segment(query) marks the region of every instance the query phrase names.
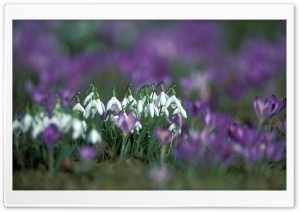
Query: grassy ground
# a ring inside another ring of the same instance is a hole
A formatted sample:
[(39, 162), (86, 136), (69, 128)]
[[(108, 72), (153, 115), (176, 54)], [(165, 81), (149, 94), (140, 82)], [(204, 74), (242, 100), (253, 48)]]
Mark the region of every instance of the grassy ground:
[(271, 165), (269, 164), (261, 164), (255, 167), (222, 169), (214, 169), (206, 167), (182, 167), (171, 165), (167, 165), (164, 174), (154, 177), (157, 170), (152, 164), (145, 164), (137, 160), (128, 159), (120, 162), (84, 165), (79, 162), (66, 161), (62, 170), (52, 177), (48, 176), (44, 172), (42, 168), (38, 170), (24, 170), (26, 171), (15, 170), (13, 174), (13, 189), (16, 190), (286, 190), (286, 174), (282, 164)]

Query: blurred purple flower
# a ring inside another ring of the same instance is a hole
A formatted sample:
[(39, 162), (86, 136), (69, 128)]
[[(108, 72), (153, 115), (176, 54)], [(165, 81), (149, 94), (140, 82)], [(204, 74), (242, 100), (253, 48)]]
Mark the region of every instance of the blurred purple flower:
[(185, 98), (184, 96), (183, 102), (184, 100), (184, 103), (190, 114), (192, 118), (194, 118), (198, 116), (206, 110), (209, 106), (209, 102), (202, 103), (202, 102), (200, 98), (197, 99), (193, 105), (186, 96)]
[(285, 134), (286, 134), (286, 119), (282, 120), (284, 121), (279, 121), (278, 124), (279, 129)]
[(96, 159), (98, 155), (98, 151), (92, 147), (87, 145), (86, 145), (82, 147), (78, 150), (78, 154), (80, 158), (80, 159), (86, 163), (88, 163)]
[(128, 114), (130, 115), (126, 116), (122, 113), (121, 113), (118, 120), (114, 120), (115, 125), (119, 127), (123, 132), (124, 134), (128, 134), (128, 133), (136, 128), (137, 121), (138, 120), (131, 115), (133, 114)]
[(279, 101), (277, 101), (277, 98), (274, 94), (272, 95), (264, 101), (265, 100), (261, 97), (257, 97), (256, 95), (254, 102), (254, 108), (260, 122), (260, 123), (264, 121), (265, 119), (270, 118), (268, 119), (273, 119), (275, 115), (279, 113), (282, 109), (283, 110), (286, 105), (286, 99), (282, 99)]
[(170, 130), (163, 130), (162, 128), (158, 127), (155, 132), (156, 139), (164, 146), (168, 144), (171, 140), (172, 136), (172, 134)]
[(251, 40), (253, 41), (248, 41), (240, 51), (240, 56), (239, 57), (241, 69), (243, 70), (245, 77), (251, 84), (256, 85), (262, 86), (268, 82), (270, 78), (276, 75), (280, 70), (281, 72), (282, 64), (280, 63), (284, 62), (282, 59), (282, 49), (275, 45), (264, 40)]
[(53, 124), (50, 124), (46, 129), (45, 127), (44, 134), (44, 141), (46, 145), (50, 148), (51, 148), (60, 140), (61, 136), (59, 130), (57, 126)]

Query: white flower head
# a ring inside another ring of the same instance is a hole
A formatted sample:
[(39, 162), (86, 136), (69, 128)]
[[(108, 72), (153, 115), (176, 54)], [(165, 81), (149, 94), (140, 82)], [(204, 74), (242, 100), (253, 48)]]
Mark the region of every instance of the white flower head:
[(119, 100), (116, 98), (115, 88), (114, 86), (113, 93), (113, 97), (108, 101), (106, 109), (108, 110), (115, 111), (113, 110), (117, 107), (120, 111), (122, 110), (122, 106)]
[(13, 123), (13, 132), (17, 131), (17, 130), (21, 129), (21, 124), (18, 120), (14, 120)]
[(169, 96), (164, 92), (164, 88), (161, 84), (161, 93), (157, 97), (155, 101), (155, 103), (157, 107), (164, 106), (165, 106), (167, 101), (169, 98)]
[(146, 108), (145, 109), (145, 117), (149, 116), (147, 115), (150, 114), (150, 118), (151, 117), (153, 118), (155, 113), (156, 116), (159, 116), (159, 112), (157, 108), (154, 103), (154, 101), (153, 103), (150, 99), (151, 102), (147, 104)]
[(137, 103), (137, 113), (140, 114), (141, 114), (143, 110), (144, 104), (143, 100), (138, 100)]
[(128, 102), (127, 96), (125, 96), (121, 103), (122, 108), (125, 108), (127, 106)]
[(172, 89), (172, 95), (166, 102), (165, 107), (167, 108), (171, 105), (173, 109), (180, 107), (182, 107), (180, 102), (175, 95), (176, 95), (176, 91), (175, 93), (174, 89)]
[(27, 113), (26, 113), (21, 122), (21, 129), (23, 133), (27, 132), (31, 126), (33, 119), (31, 115)]
[(184, 107), (177, 107), (174, 111), (172, 115), (174, 115), (178, 113), (180, 113), (184, 118), (188, 118), (187, 117), (186, 111), (182, 108)]
[(177, 133), (181, 134), (181, 129), (177, 129), (175, 123), (171, 124), (169, 128), (168, 127), (169, 131), (174, 132), (179, 132)]
[(91, 114), (91, 118), (95, 118), (94, 117), (97, 111), (97, 103), (95, 99), (94, 99), (90, 101), (87, 106), (85, 110), (84, 118), (85, 116), (85, 118), (89, 118)]
[(79, 97), (78, 96), (76, 102), (77, 100), (77, 102), (75, 106), (73, 108), (74, 111), (78, 111), (83, 113), (84, 114), (85, 113), (85, 109), (83, 107), (80, 103)]
[(131, 133), (133, 133), (135, 131), (139, 132), (140, 129), (142, 129), (142, 126), (138, 120), (135, 125), (135, 127), (132, 131), (131, 129)]
[(84, 133), (86, 130), (86, 125), (85, 121), (80, 121), (79, 119), (75, 118), (74, 120), (73, 118), (72, 125), (72, 130), (73, 128), (72, 134), (72, 138), (74, 139), (78, 139), (79, 137), (83, 137), (84, 139), (85, 135)]
[(94, 94), (93, 90), (88, 96), (87, 95), (84, 101), (84, 105), (83, 103), (84, 107), (89, 101), (91, 101)]
[(89, 134), (88, 137), (88, 142), (93, 143), (91, 144), (95, 144), (99, 142), (102, 142), (102, 139), (100, 134), (96, 129), (92, 129)]

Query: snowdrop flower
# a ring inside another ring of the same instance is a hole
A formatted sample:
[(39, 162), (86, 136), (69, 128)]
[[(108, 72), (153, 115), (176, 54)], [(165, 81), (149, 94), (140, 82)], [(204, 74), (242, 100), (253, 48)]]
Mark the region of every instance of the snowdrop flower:
[[(145, 102), (141, 99), (141, 95), (139, 95), (139, 99), (136, 104), (137, 106), (137, 112), (140, 116), (143, 111), (144, 105)], [(146, 102), (146, 99), (145, 100)]]
[(125, 95), (124, 98), (121, 103), (122, 108), (125, 108), (127, 106), (128, 102), (127, 95)]
[[(84, 116), (86, 117), (84, 118), (88, 118), (91, 114), (91, 118), (95, 118), (94, 117), (97, 112), (98, 112), (100, 116), (101, 115), (105, 112), (105, 108), (104, 104), (100, 101), (99, 95), (96, 91), (96, 93), (92, 100), (89, 102), (86, 108)], [(96, 99), (94, 99), (95, 96)]]
[(165, 105), (166, 109), (167, 108), (171, 105), (173, 109), (180, 107), (182, 107), (180, 102), (175, 95), (176, 95), (176, 93), (174, 89), (172, 89), (172, 95), (167, 101)]
[(61, 113), (63, 114), (60, 114), (56, 116), (52, 117), (52, 123), (53, 123), (57, 126), (60, 131), (60, 132), (67, 133), (69, 130), (71, 126), (72, 120), (72, 116), (69, 114)]
[(145, 117), (149, 116), (148, 115), (149, 113), (152, 118), (153, 118), (155, 113), (156, 116), (159, 116), (159, 112), (157, 108), (152, 100), (150, 100), (150, 104), (149, 102), (145, 109)]
[(90, 134), (88, 136), (88, 141), (93, 144), (95, 144), (99, 142), (102, 142), (102, 139), (100, 134), (96, 129), (92, 129), (90, 132)]
[(181, 107), (177, 107), (174, 111), (172, 115), (174, 115), (178, 113), (179, 113), (185, 118), (187, 118), (187, 115), (185, 110)]
[(166, 103), (169, 98), (165, 93), (164, 90), (163, 86), (161, 86), (161, 92), (157, 98), (156, 97), (155, 103), (157, 107), (164, 106), (166, 105)]
[(94, 99), (90, 101), (87, 106), (85, 110), (85, 112), (84, 116), (86, 119), (89, 118), (90, 114), (93, 119), (97, 111), (96, 107), (97, 103), (95, 99)]
[(162, 106), (164, 107), (160, 107), (162, 108), (160, 109), (162, 114), (166, 114), (166, 116), (169, 116), (169, 113), (165, 106)]
[(132, 110), (133, 106), (135, 106), (137, 104), (136, 100), (133, 98), (130, 88), (128, 91), (129, 94), (127, 98), (127, 104), (130, 104), (131, 103), (130, 107)]
[(177, 129), (175, 123), (171, 124), (173, 125), (170, 125), (169, 129), (168, 127), (169, 131), (174, 132), (176, 133), (177, 131), (180, 135), (181, 133), (181, 129)]
[(114, 96), (116, 96), (115, 89), (114, 87), (113, 92), (113, 97), (108, 101), (107, 105), (106, 109), (107, 107), (107, 110), (115, 111), (113, 110), (117, 107), (121, 112), (122, 108), (120, 101)]
[(85, 137), (84, 132), (85, 132), (87, 127), (85, 121), (80, 121), (79, 119), (75, 118), (74, 120), (73, 118), (72, 125), (72, 130), (73, 128), (72, 137), (74, 139), (78, 139), (80, 136)]
[(26, 113), (26, 114), (22, 120), (21, 123), (21, 129), (23, 133), (27, 132), (29, 129), (32, 123), (33, 119), (30, 114)]
[(13, 132), (14, 132), (20, 129), (21, 128), (21, 124), (18, 120), (14, 120), (13, 123)]
[(75, 106), (73, 108), (74, 111), (83, 112), (81, 113), (85, 114), (85, 109), (81, 106), (79, 98), (77, 96), (77, 101), (76, 99), (77, 102)]
[(96, 92), (96, 108), (100, 116), (101, 115), (105, 112), (105, 107), (103, 103), (101, 102), (100, 97), (98, 92)]
[(131, 130), (131, 134), (132, 132), (133, 134), (134, 130), (138, 132), (139, 132), (140, 129), (142, 129), (142, 126), (138, 120), (135, 125), (135, 129)]
[(93, 95), (94, 97), (94, 92), (93, 91), (87, 96), (86, 97), (84, 101), (84, 104), (82, 105), (86, 105), (90, 100), (92, 100)]
[(31, 135), (33, 139), (36, 139), (39, 134), (43, 132), (44, 128), (41, 120), (37, 119), (38, 120), (33, 121), (32, 126), (32, 130)]

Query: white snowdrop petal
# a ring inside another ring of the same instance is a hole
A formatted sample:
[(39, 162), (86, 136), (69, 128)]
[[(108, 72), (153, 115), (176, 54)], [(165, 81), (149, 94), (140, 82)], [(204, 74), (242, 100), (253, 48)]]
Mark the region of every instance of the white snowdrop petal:
[(114, 99), (113, 98), (109, 100), (107, 104), (107, 108), (106, 106), (107, 110), (110, 110), (113, 104)]
[(154, 107), (153, 103), (150, 103), (149, 108), (150, 115), (153, 119), (154, 115)]
[(94, 92), (92, 92), (85, 98), (83, 106), (84, 105), (86, 105), (88, 101), (90, 101), (92, 98), (94, 94)]

